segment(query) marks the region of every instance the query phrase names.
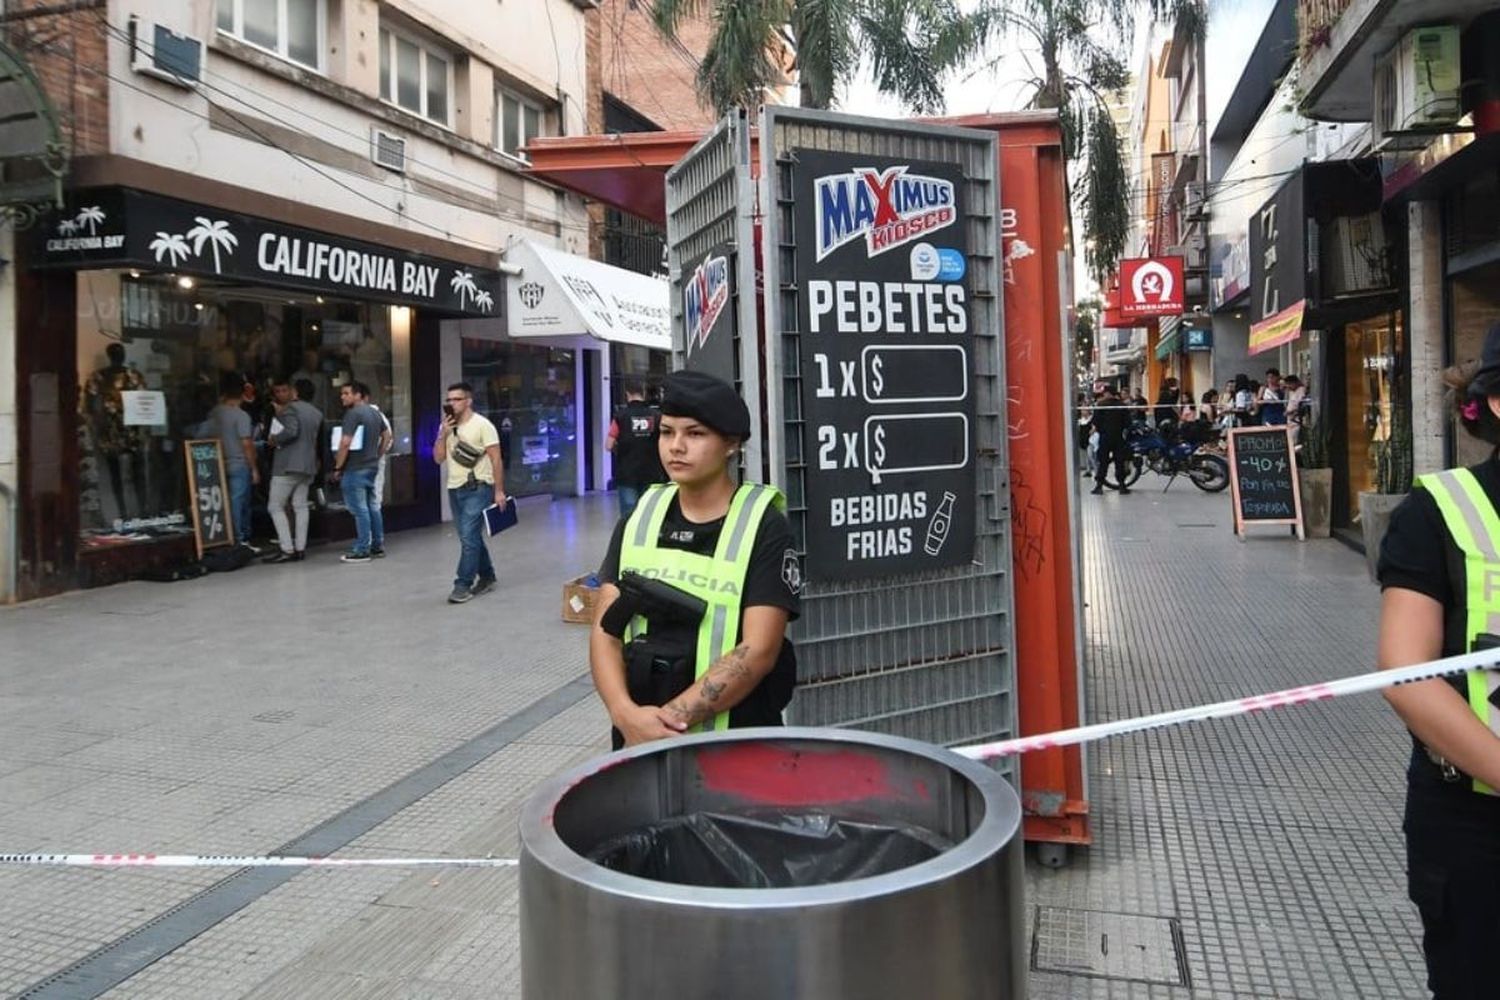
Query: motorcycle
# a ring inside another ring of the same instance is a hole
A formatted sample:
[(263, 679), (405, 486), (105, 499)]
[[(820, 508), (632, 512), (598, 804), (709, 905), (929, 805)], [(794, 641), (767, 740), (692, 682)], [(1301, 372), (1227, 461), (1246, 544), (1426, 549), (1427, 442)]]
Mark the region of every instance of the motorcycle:
[(1124, 483), (1118, 482), (1111, 476), (1106, 477), (1107, 484), (1116, 488), (1134, 486), (1148, 465), (1154, 472), (1168, 477), (1167, 490), (1179, 475), (1185, 475), (1201, 490), (1212, 493), (1221, 492), (1229, 485), (1229, 469), (1227, 461), (1218, 455), (1201, 450), (1218, 437), (1218, 429), (1205, 421), (1194, 421), (1180, 426), (1166, 420), (1154, 428), (1143, 419), (1134, 423), (1126, 430), (1125, 439), (1130, 452)]

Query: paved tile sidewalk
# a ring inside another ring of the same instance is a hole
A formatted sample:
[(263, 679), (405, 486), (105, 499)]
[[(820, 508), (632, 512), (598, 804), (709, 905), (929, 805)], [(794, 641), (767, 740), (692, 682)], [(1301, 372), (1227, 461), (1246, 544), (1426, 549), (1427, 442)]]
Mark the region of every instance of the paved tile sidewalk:
[[(1382, 698), (1364, 697), (1120, 738), (1095, 745), (1088, 766), (1096, 845), (1060, 871), (1028, 866), (1031, 904), (1177, 919), (1188, 988), (1050, 973), (1032, 974), (1032, 1000), (1087, 998), (1401, 998), (1424, 997), (1419, 923), (1405, 896), (1400, 822), (1408, 739)], [(1296, 542), (1279, 529), (1257, 529), (1244, 543), (1233, 538), (1228, 497), (1203, 495), (1181, 481), (1164, 495), (1149, 476), (1131, 496), (1083, 497), (1090, 718), (1103, 722), (1364, 672), (1372, 668), (1379, 592), (1366, 578), (1363, 558), (1332, 541)]]
[[(135, 584), (73, 595), (0, 614), (0, 849), (270, 852), (553, 694), (548, 720), (502, 741), (496, 752), (355, 838), (342, 855), (515, 853), (515, 812), (539, 778), (603, 750), (604, 715), (593, 697), (554, 696), (586, 670), (583, 628), (559, 623), (560, 584), (595, 561), (612, 522), (612, 501), (597, 498), (522, 508), (523, 527), (495, 542), (503, 577), (497, 593), (456, 609), (443, 604), (457, 544), (444, 528), (397, 535), (385, 563), (341, 567), (330, 553), (300, 567), (266, 568), (176, 585)], [(1053, 929), (1161, 932), (1182, 954), (1117, 965), (1140, 979), (1184, 972), (1190, 988), (1036, 971), (1031, 998), (1410, 998), (1422, 995), (1417, 926), (1404, 897), (1399, 825), (1404, 736), (1378, 696), (1101, 743), (1089, 757), (1096, 844), (1059, 871), (1028, 865), (1029, 905)], [(1132, 497), (1084, 498), (1091, 715), (1112, 719), (1364, 671), (1370, 661), (1377, 596), (1357, 556), (1331, 542), (1298, 543), (1269, 530), (1242, 544), (1230, 536), (1228, 502), (1178, 485), (1162, 496), (1147, 484)], [(114, 998), (516, 997), (520, 986), (513, 871), (349, 871), (297, 873), (103, 996)], [(26, 989), (222, 880), (225, 872), (0, 871), (0, 996)], [(1068, 942), (1085, 961), (1097, 943), (1078, 933)]]

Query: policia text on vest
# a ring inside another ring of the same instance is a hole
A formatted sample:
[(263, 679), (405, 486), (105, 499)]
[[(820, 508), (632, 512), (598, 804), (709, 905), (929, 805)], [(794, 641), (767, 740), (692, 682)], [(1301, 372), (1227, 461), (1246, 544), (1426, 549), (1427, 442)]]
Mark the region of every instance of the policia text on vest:
[[(760, 603), (750, 577), (757, 551), (774, 542), (780, 545), (776, 532), (762, 539), (767, 518), (781, 524), (782, 495), (770, 486), (747, 484), (737, 486), (714, 539), (705, 539), (692, 550), (678, 547), (671, 511), (675, 509), (677, 486), (670, 484), (649, 488), (634, 513), (617, 527), (618, 572), (611, 574), (609, 559), (600, 574), (615, 577), (620, 596), (606, 610), (599, 628), (622, 640), (627, 694), (638, 705), (666, 706), (707, 675), (714, 663), (731, 654), (740, 640), (745, 600)], [(795, 659), (785, 647), (772, 670), (745, 698), (703, 724), (721, 730), (733, 725), (776, 725), (795, 685)], [(795, 576), (787, 587), (801, 584)]]

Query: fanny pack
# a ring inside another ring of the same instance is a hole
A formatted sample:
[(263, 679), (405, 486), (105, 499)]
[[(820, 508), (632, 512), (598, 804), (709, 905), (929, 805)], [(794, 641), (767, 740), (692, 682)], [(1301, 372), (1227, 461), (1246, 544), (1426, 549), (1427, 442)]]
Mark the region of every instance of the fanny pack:
[(485, 450), (460, 439), (455, 431), (453, 444), (449, 451), (450, 456), (460, 467), (473, 469), (485, 455)]

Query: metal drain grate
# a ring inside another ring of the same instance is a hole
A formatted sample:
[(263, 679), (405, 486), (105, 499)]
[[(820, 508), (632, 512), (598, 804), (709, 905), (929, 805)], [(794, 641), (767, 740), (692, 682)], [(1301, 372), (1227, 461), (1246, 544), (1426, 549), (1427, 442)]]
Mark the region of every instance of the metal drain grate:
[(1032, 970), (1134, 982), (1180, 986), (1190, 986), (1180, 923), (1178, 919), (1058, 907), (1038, 906), (1035, 913), (1031, 958)]
[(1206, 523), (1179, 523), (1176, 527), (1187, 529), (1210, 529), (1217, 528), (1218, 524)]

